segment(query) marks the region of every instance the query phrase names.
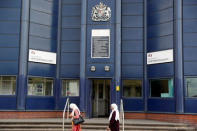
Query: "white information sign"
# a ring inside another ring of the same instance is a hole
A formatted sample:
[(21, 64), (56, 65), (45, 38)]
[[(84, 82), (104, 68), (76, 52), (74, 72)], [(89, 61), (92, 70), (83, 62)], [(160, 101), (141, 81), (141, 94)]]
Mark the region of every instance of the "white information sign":
[(56, 53), (49, 52), (36, 50), (30, 49), (29, 50), (29, 61), (34, 62), (44, 63), (51, 64), (56, 64)]
[(173, 62), (173, 49), (168, 49), (170, 50), (166, 50), (154, 52), (147, 53), (147, 64), (156, 64), (160, 63)]
[(92, 29), (92, 34), (91, 49), (91, 58), (110, 58), (110, 30), (108, 29), (94, 29), (93, 31)]

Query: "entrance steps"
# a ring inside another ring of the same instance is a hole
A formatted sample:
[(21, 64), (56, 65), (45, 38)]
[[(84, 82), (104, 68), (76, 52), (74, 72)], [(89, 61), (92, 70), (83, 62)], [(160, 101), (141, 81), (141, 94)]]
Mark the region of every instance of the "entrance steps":
[[(1, 119), (0, 122), (0, 131), (63, 131), (62, 126), (62, 119)], [(163, 122), (148, 120), (125, 120), (125, 131), (196, 131), (195, 128), (186, 124), (178, 123), (171, 123)], [(82, 129), (82, 131), (106, 131), (106, 127), (108, 126), (108, 122), (107, 118), (105, 119), (85, 119), (85, 123), (81, 125)], [(70, 131), (71, 127), (71, 120), (65, 120), (65, 126), (64, 131)], [(122, 131), (122, 125), (120, 125), (120, 127), (121, 131)]]

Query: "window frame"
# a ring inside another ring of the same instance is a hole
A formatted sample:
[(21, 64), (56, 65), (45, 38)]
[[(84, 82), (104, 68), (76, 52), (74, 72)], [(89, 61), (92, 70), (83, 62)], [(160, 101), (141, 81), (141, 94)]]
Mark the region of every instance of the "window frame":
[(17, 95), (18, 87), (18, 77), (15, 75), (0, 75), (0, 77), (15, 77), (16, 78), (15, 81), (15, 94), (6, 94), (4, 95), (0, 94), (0, 97), (8, 96), (13, 97), (11, 96), (16, 96)]
[(188, 76), (184, 77), (184, 84), (183, 82), (184, 86), (184, 97), (188, 99), (197, 99), (197, 97), (191, 97), (187, 96), (188, 90), (187, 92), (186, 79), (189, 78), (196, 78), (197, 80), (197, 76)]
[[(148, 88), (148, 98), (153, 99), (159, 99), (157, 98), (162, 99), (174, 99), (175, 97), (175, 88), (174, 84), (175, 86), (174, 79), (173, 77), (164, 77), (162, 78), (149, 78), (148, 81), (148, 86), (147, 84)], [(153, 80), (171, 80), (172, 78), (173, 83), (172, 81), (173, 85), (173, 89), (172, 93), (173, 91), (173, 96), (171, 97), (152, 97), (151, 94), (151, 85), (150, 81)]]
[[(60, 90), (61, 88), (60, 93), (61, 95), (60, 96), (64, 98), (69, 97), (80, 97), (80, 79), (78, 78), (61, 78), (60, 81), (61, 79), (60, 86)], [(77, 80), (79, 85), (79, 91), (78, 89), (79, 93), (78, 91), (79, 95), (77, 96), (63, 96), (62, 94), (62, 90), (63, 80)]]
[[(136, 78), (125, 78), (121, 80), (122, 90), (120, 91), (122, 91), (121, 95), (122, 93), (122, 98), (127, 99), (143, 99), (144, 94), (144, 90), (143, 87), (144, 89), (143, 79), (139, 78), (140, 79)], [(123, 81), (125, 80), (140, 80), (141, 82), (141, 96), (139, 97), (125, 97), (123, 94)]]
[[(27, 76), (27, 92), (26, 93), (27, 97), (54, 97), (55, 96), (54, 91), (55, 89), (54, 88), (55, 84), (54, 79), (53, 77), (48, 77), (34, 76)], [(47, 79), (51, 79), (52, 81), (52, 95), (48, 96), (44, 95), (46, 96), (41, 95), (43, 96), (39, 95), (28, 95), (29, 88), (28, 83), (29, 85), (29, 78), (36, 78)]]

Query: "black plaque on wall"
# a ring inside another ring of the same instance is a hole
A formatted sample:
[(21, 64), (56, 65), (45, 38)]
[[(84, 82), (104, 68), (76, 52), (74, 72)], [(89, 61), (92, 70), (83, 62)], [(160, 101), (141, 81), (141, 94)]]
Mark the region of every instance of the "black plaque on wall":
[(108, 58), (110, 57), (109, 53), (110, 54), (109, 48), (110, 50), (109, 45), (110, 45), (109, 36), (92, 36), (92, 58)]

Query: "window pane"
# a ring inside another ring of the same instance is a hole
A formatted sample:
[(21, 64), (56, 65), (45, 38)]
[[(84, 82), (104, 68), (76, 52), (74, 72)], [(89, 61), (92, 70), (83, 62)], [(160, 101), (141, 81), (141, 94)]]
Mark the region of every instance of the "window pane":
[(0, 95), (15, 95), (16, 85), (16, 77), (10, 76), (1, 76), (0, 79)]
[(52, 79), (44, 78), (29, 78), (28, 85), (28, 95), (39, 96), (52, 96), (53, 94), (53, 81)]
[(141, 97), (142, 95), (142, 84), (141, 80), (123, 80), (123, 97)]
[(186, 78), (185, 86), (186, 88), (186, 96), (189, 97), (197, 97), (197, 78)]
[(150, 93), (151, 97), (173, 97), (173, 80), (171, 79), (153, 79), (155, 80), (150, 80)]
[(62, 96), (79, 96), (79, 80), (62, 80)]

